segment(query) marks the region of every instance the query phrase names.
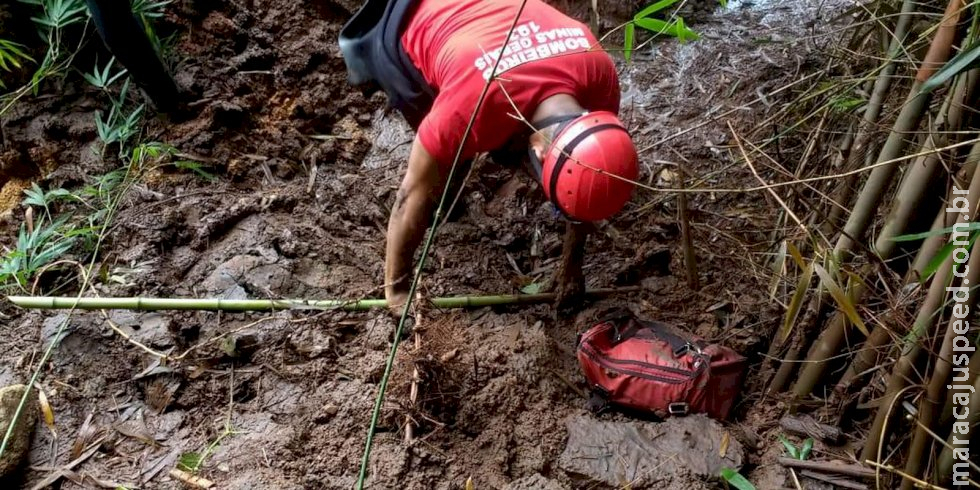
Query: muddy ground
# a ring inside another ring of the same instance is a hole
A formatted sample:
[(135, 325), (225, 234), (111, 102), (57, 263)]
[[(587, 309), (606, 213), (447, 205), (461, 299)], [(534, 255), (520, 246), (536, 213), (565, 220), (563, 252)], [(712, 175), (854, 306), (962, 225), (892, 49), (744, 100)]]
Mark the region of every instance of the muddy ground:
[[(344, 66), (335, 42), (340, 25), (357, 8), (357, 1), (266, 2), (254, 0), (183, 1), (171, 6), (164, 27), (178, 34), (175, 52), (180, 86), (196, 100), (189, 120), (150, 119), (144, 140), (170, 143), (186, 157), (206, 164), (216, 181), (172, 169), (155, 170), (125, 199), (101, 260), (124, 281), (97, 286), (103, 295), (348, 298), (380, 297), (387, 218), (412, 136), (398, 115), (386, 113), (381, 95), (367, 100), (344, 85)], [(575, 338), (603, 308), (621, 305), (737, 348), (757, 367), (781, 312), (768, 296), (767, 254), (784, 231), (774, 225), (776, 205), (763, 193), (701, 193), (691, 195), (692, 223), (702, 287), (695, 292), (685, 284), (675, 195), (639, 189), (629, 207), (590, 240), (585, 270), (591, 287), (644, 285), (645, 291), (588, 305), (576, 318), (556, 323), (550, 306), (496, 308), (424, 315), (419, 352), (408, 341), (399, 356), (371, 459), (369, 488), (461, 488), (468, 477), (480, 488), (604, 488), (598, 483), (563, 470), (558, 460), (566, 441), (566, 419), (587, 413), (577, 389), (585, 387), (572, 352)], [(273, 315), (119, 311), (108, 319), (147, 346), (185, 358), (165, 367), (115, 334), (100, 313), (75, 314), (41, 381), (55, 412), (57, 435), (39, 425), (27, 468), (13, 486), (31, 487), (77, 456), (79, 444), (102, 440), (100, 449), (74, 469), (76, 481), (61, 479), (62, 489), (114, 484), (144, 488), (179, 488), (168, 474), (182, 453), (213, 447), (200, 474), (223, 488), (351, 488), (356, 478), (371, 412), (394, 326), (385, 313), (286, 312)], [(620, 60), (624, 118), (642, 149), (642, 182), (673, 188), (676, 165), (709, 188), (740, 188), (758, 185), (748, 168), (733, 164), (727, 122), (746, 134), (792, 91), (758, 100), (821, 65), (829, 38), (812, 32), (839, 11), (804, 0), (775, 0), (700, 7), (689, 21), (703, 39), (684, 45), (667, 40), (637, 51), (630, 66)], [(511, 168), (486, 160), (468, 186), (462, 211), (442, 229), (425, 275), (424, 295), (503, 294), (548, 278), (560, 253), (561, 226), (532, 182)], [(2, 122), (7, 147), (17, 149), (18, 166), (6, 159), (5, 186), (2, 244), (9, 246), (22, 219), (19, 190), (34, 180), (45, 186), (77, 186), (119, 164), (94, 157), (93, 113), (103, 99), (71, 76), (58, 93), (20, 103)], [(767, 482), (759, 488), (781, 488), (785, 475), (771, 471), (773, 453), (753, 450), (773, 447), (780, 401), (761, 397), (755, 366), (728, 430), (749, 448), (748, 467)], [(4, 307), (0, 385), (26, 378), (63, 316)], [(712, 488), (717, 484), (674, 470), (647, 484), (661, 488)], [(413, 365), (423, 374), (421, 410), (408, 410), (408, 385)], [(639, 4), (599, 10), (602, 32), (616, 25)], [(591, 1), (558, 5), (591, 22)], [(413, 445), (403, 443), (407, 414), (418, 424)], [(624, 415), (606, 414), (602, 420), (625, 420)]]

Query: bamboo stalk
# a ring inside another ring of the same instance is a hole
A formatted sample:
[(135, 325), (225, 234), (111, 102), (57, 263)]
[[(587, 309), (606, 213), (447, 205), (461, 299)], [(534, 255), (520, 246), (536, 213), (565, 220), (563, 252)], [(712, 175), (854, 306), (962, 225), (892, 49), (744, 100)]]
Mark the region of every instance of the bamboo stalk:
[[(921, 424), (918, 425), (909, 448), (909, 454), (906, 462), (905, 473), (914, 477), (922, 476), (932, 441), (931, 431), (935, 432), (942, 407), (947, 380), (952, 372), (953, 342), (956, 335), (954, 328), (956, 317), (951, 315), (946, 327), (946, 331), (934, 369), (925, 394), (921, 399), (917, 416)], [(980, 284), (980, 240), (972, 248), (970, 257), (966, 266), (966, 276), (960, 285)], [(977, 291), (971, 287), (966, 304), (967, 311), (972, 311), (977, 301)], [(903, 478), (902, 489), (909, 490), (913, 489), (913, 480)]]
[[(917, 7), (917, 2), (913, 0), (904, 0), (900, 12), (887, 53), (887, 61), (877, 75), (861, 122), (856, 129), (856, 135), (851, 138), (845, 138), (842, 147), (847, 146), (848, 152), (844, 165), (845, 169), (858, 168), (864, 161), (864, 156), (872, 142), (871, 137), (877, 124), (897, 67), (897, 58), (903, 51), (904, 42)], [(792, 345), (769, 384), (768, 392), (778, 392), (783, 390), (795, 372), (803, 352), (808, 346), (808, 334), (812, 329), (804, 322), (803, 327), (795, 330), (797, 339)], [(824, 308), (826, 291), (821, 282), (819, 283), (807, 308), (809, 314), (805, 316), (816, 322)], [(843, 206), (851, 201), (858, 173), (846, 179), (835, 195), (835, 200)], [(829, 231), (836, 228), (841, 212), (835, 205), (830, 213), (824, 229)]]
[[(678, 194), (678, 218), (680, 222), (684, 255), (684, 261), (688, 284), (689, 288), (695, 291), (700, 288), (695, 250), (693, 244), (688, 209), (688, 198), (687, 193), (683, 192)], [(679, 174), (681, 176), (680, 181), (682, 188), (686, 186), (687, 179), (684, 171), (680, 169)]]
[[(906, 224), (913, 210), (920, 202), (926, 189), (927, 181), (940, 167), (940, 158), (935, 152), (917, 159), (912, 169), (907, 175), (899, 192), (896, 207), (897, 212), (892, 212), (875, 246), (881, 260), (886, 261), (892, 257), (897, 244), (892, 238), (905, 231), (901, 225)], [(839, 391), (845, 391), (864, 373), (875, 365), (878, 358), (878, 352), (892, 337), (891, 332), (879, 326), (873, 330), (840, 379), (837, 385)], [(964, 84), (958, 84), (957, 89), (946, 102), (937, 119), (938, 123), (954, 130), (960, 127), (964, 112), (962, 108), (964, 102), (969, 100), (976, 87), (975, 78)], [(938, 234), (927, 239), (916, 261), (928, 254), (927, 258), (921, 261), (920, 269), (913, 268), (907, 280), (918, 281), (924, 269), (942, 245), (943, 235)], [(923, 148), (923, 152), (935, 150), (944, 147), (948, 139), (944, 131), (928, 138)], [(939, 210), (931, 229), (935, 231), (953, 225), (953, 217), (943, 209)], [(970, 170), (965, 170), (957, 179), (971, 180), (973, 176)], [(980, 144), (975, 144), (972, 151), (980, 151)], [(947, 203), (953, 196), (951, 188), (947, 196)], [(912, 188), (907, 188), (905, 184), (913, 180)], [(975, 159), (972, 155), (967, 160), (967, 164)], [(915, 184), (916, 179), (921, 179), (918, 185)], [(980, 159), (980, 152), (976, 158)]]
[[(936, 466), (936, 477), (941, 485), (946, 485), (952, 480), (953, 466), (956, 459), (952, 447), (958, 447), (954, 443), (954, 437), (961, 435), (955, 432), (951, 432), (942, 451), (940, 452)], [(966, 420), (957, 420), (957, 422), (966, 422), (970, 427), (974, 427), (974, 431), (980, 421), (980, 376), (976, 376), (972, 382), (973, 392), (969, 398), (968, 413)], [(978, 351), (971, 357), (971, 362), (975, 363), (980, 362), (980, 351)], [(971, 366), (976, 366), (976, 364), (971, 364)]]
[[(891, 415), (886, 407), (890, 407), (895, 399), (909, 384), (917, 360), (922, 350), (921, 339), (935, 323), (935, 318), (943, 309), (943, 301), (946, 295), (946, 286), (952, 270), (953, 258), (952, 253), (933, 277), (929, 290), (916, 318), (912, 329), (903, 341), (902, 352), (888, 379), (886, 391), (875, 417), (862, 452), (861, 460), (877, 460), (878, 452), (886, 435), (884, 429)], [(975, 172), (968, 192), (969, 210), (968, 214), (971, 219), (976, 216), (977, 206), (980, 199), (980, 172)]]
[[(857, 200), (834, 250), (834, 255), (843, 261), (853, 248), (855, 241), (864, 236), (871, 221), (898, 168), (896, 163), (876, 167), (869, 176)], [(807, 361), (793, 389), (795, 395), (800, 398), (809, 395), (822, 377), (827, 367), (827, 361), (838, 352), (848, 332), (848, 322), (842, 320), (834, 321), (823, 330), (807, 356)], [(887, 162), (899, 157), (908, 145), (907, 135), (913, 132), (919, 125), (921, 119), (927, 108), (930, 97), (920, 91), (921, 82), (917, 77), (886, 141), (878, 155), (877, 163)], [(946, 60), (934, 57), (925, 59), (920, 65), (919, 74), (923, 73), (924, 68)], [(944, 36), (935, 36), (932, 44), (950, 41)], [(929, 51), (934, 54), (941, 54), (942, 50)], [(840, 312), (835, 317), (841, 317)]]
[[(230, 311), (234, 312), (249, 311), (266, 311), (296, 309), (301, 310), (313, 310), (334, 309), (352, 311), (387, 308), (387, 301), (383, 299), (337, 300), (312, 300), (290, 299), (258, 300), (233, 300), (214, 298), (197, 299), (189, 298), (150, 298), (130, 297), (106, 298), (23, 296), (7, 296), (11, 303), (26, 309), (74, 309), (88, 310), (101, 309), (124, 309), (144, 311), (174, 310)], [(487, 296), (465, 296), (434, 298), (429, 300), (433, 307), (446, 309), (474, 308), (490, 306), (547, 303), (555, 300), (555, 293), (540, 293), (538, 294), (518, 294)], [(623, 288), (586, 290), (586, 295), (599, 297), (641, 291), (643, 287), (627, 287)]]
[[(881, 111), (890, 89), (898, 64), (896, 60), (904, 50), (904, 42), (917, 6), (915, 0), (904, 0), (886, 54), (887, 61), (875, 79), (873, 87), (860, 124), (857, 129), (857, 133), (850, 145), (850, 149), (845, 165), (847, 169), (856, 168), (863, 163), (865, 155), (873, 144), (871, 137), (875, 134), (874, 129), (878, 123)], [(842, 205), (846, 205), (853, 195), (859, 174), (854, 174), (846, 179), (845, 185), (840, 187), (836, 196)], [(829, 224), (835, 226), (840, 217), (841, 211), (835, 208), (831, 210)]]
[[(905, 37), (917, 6), (915, 0), (904, 0), (887, 56), (889, 61), (879, 75), (864, 115), (864, 127), (856, 138), (849, 159), (862, 157), (873, 133), (872, 129), (877, 121), (884, 102), (889, 92), (890, 85), (897, 67), (896, 60), (904, 50)], [(896, 165), (888, 165), (877, 168), (871, 173), (845, 226), (844, 230), (834, 250), (840, 256), (845, 251), (850, 251), (853, 245), (852, 237), (858, 237), (863, 235), (881, 197), (895, 170)], [(905, 134), (916, 127), (929, 98), (917, 95), (919, 86), (914, 86), (884, 146), (879, 154), (877, 162), (887, 161), (899, 157), (905, 146)], [(860, 164), (860, 161), (848, 162), (848, 166)]]

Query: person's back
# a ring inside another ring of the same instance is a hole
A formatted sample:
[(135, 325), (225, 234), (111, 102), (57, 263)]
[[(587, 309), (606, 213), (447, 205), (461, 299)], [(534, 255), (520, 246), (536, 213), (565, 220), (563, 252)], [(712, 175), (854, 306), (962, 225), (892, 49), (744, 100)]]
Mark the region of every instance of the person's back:
[(522, 0), (420, 0), (400, 37), (406, 53), (437, 94), (433, 105), (418, 129), (419, 141), (442, 166), (451, 166), (465, 128), (499, 54), (498, 79), (493, 83), (468, 138), (462, 157), (468, 158), (479, 152), (495, 150), (528, 126), (514, 117), (515, 112), (508, 96), (523, 116), (529, 119), (540, 102), (557, 94), (571, 94), (586, 110), (618, 112), (620, 93), (614, 65), (587, 27), (539, 0), (528, 0), (506, 47), (500, 55), (500, 49), (520, 7)]
[[(414, 254), (433, 215), (436, 199), (450, 179), (452, 164), (469, 160), (478, 153), (512, 149), (525, 145), (529, 170), (557, 211), (567, 218), (566, 240), (556, 281), (558, 305), (570, 305), (584, 288), (581, 265), (588, 222), (606, 219), (621, 210), (629, 199), (638, 173), (637, 153), (625, 125), (617, 117), (620, 93), (614, 64), (585, 25), (538, 0), (369, 0), (341, 31), (340, 42), (351, 84), (365, 89), (376, 85), (387, 93), (390, 105), (400, 111), (416, 132), (405, 173), (395, 199), (388, 225), (385, 267), (385, 296), (392, 311), (398, 311), (407, 300)], [(477, 110), (481, 93), (489, 87), (486, 98)], [(463, 137), (474, 115), (472, 130)]]

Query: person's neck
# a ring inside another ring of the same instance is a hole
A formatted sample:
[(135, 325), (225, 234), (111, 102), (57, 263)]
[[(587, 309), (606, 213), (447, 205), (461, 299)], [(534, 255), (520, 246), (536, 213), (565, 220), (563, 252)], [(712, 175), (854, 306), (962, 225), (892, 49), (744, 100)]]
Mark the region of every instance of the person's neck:
[(561, 115), (578, 114), (585, 111), (572, 96), (567, 94), (557, 94), (546, 99), (539, 103), (534, 112), (531, 121), (532, 122), (540, 121), (547, 117)]

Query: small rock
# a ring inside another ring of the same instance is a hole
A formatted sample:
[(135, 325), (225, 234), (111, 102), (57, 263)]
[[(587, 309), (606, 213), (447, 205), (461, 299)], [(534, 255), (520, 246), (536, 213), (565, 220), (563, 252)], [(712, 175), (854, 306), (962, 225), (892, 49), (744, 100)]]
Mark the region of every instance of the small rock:
[(329, 403), (322, 407), (321, 411), (314, 418), (314, 422), (318, 424), (323, 424), (329, 422), (339, 411), (339, 406)]
[(671, 476), (683, 477), (682, 472), (706, 478), (717, 477), (723, 467), (740, 468), (744, 458), (744, 450), (735, 437), (716, 421), (702, 414), (683, 417), (672, 417), (661, 423), (643, 422), (603, 422), (587, 416), (572, 417), (566, 423), (569, 435), (567, 445), (559, 460), (560, 467), (570, 473), (584, 476), (594, 481), (618, 487), (625, 479), (636, 487), (645, 487), (659, 480), (669, 480)]
[[(6, 477), (19, 466), (28, 452), (30, 446), (31, 438), (36, 423), (37, 403), (36, 393), (33, 389), (12, 433), (12, 436), (4, 453), (0, 458), (0, 478)], [(24, 384), (3, 387), (0, 391), (0, 434), (5, 434), (9, 427), (22, 397), (27, 389)]]

